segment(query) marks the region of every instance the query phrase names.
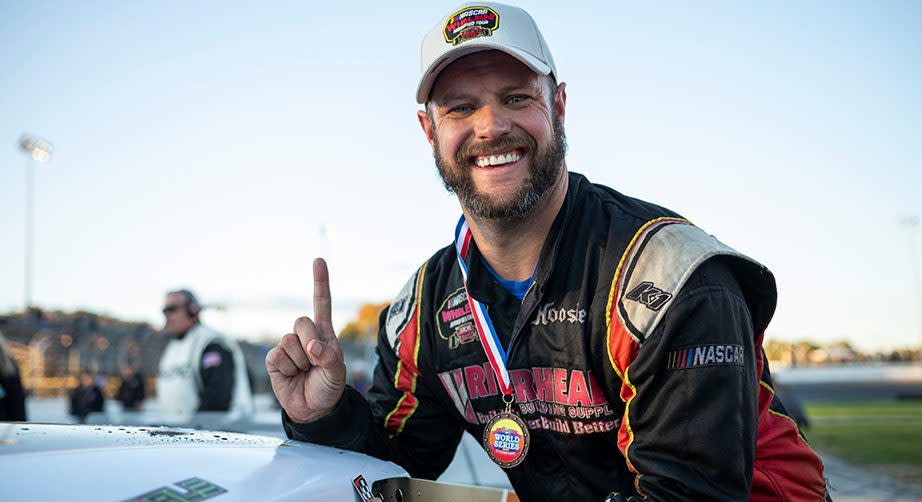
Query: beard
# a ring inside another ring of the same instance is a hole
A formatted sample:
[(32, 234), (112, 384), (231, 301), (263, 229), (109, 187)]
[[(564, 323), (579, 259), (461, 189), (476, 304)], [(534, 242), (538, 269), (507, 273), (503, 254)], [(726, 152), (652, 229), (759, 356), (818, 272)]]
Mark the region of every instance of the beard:
[[(505, 136), (495, 140), (471, 145), (464, 145), (451, 160), (442, 155), (436, 136), (434, 142), (433, 152), (438, 171), (446, 190), (457, 195), (461, 204), (473, 215), (481, 218), (508, 221), (518, 220), (528, 215), (558, 179), (562, 171), (567, 145), (562, 123), (555, 116), (553, 124), (553, 138), (539, 149), (536, 140), (529, 134), (522, 132)], [(504, 197), (494, 196), (478, 191), (474, 183), (470, 164), (473, 157), (491, 152), (514, 150), (519, 148), (528, 155), (528, 176), (521, 185), (511, 194)]]

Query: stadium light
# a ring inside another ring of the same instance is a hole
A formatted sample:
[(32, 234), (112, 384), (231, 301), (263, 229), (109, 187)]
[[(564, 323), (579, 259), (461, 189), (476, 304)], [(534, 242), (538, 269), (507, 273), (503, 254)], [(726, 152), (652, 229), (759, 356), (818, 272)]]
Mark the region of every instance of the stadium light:
[(32, 303), (31, 299), (32, 289), (32, 271), (33, 261), (32, 257), (34, 216), (33, 200), (34, 190), (33, 171), (35, 162), (45, 162), (50, 160), (53, 149), (51, 142), (41, 138), (24, 133), (19, 140), (19, 147), (28, 157), (26, 162), (25, 233), (25, 260), (24, 283), (24, 300), (25, 304), (24, 313), (27, 315)]

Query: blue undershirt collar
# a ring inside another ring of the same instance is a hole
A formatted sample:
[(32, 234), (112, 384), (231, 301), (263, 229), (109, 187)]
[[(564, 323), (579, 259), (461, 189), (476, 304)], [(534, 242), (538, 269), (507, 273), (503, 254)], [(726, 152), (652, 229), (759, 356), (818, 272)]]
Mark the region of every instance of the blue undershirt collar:
[(534, 277), (534, 270), (530, 277), (526, 280), (517, 282), (517, 281), (506, 280), (499, 276), (481, 256), (481, 261), (489, 272), (501, 287), (522, 301), (532, 282)]

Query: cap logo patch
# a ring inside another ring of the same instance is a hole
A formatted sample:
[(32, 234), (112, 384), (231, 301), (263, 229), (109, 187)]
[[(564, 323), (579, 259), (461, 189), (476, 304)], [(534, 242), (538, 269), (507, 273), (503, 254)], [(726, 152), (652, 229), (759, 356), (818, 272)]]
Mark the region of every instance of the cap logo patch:
[(457, 12), (448, 18), (444, 27), (444, 34), (446, 42), (456, 45), (469, 40), (481, 37), (490, 36), (498, 28), (499, 16), (492, 8), (480, 6), (468, 7)]

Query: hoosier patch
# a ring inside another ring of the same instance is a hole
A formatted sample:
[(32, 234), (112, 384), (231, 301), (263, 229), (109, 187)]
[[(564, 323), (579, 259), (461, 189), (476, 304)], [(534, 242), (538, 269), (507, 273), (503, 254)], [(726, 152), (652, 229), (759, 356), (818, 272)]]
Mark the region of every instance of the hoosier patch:
[(728, 344), (708, 344), (683, 348), (669, 352), (667, 359), (667, 369), (674, 370), (698, 367), (721, 365), (744, 366), (744, 354), (742, 345)]

